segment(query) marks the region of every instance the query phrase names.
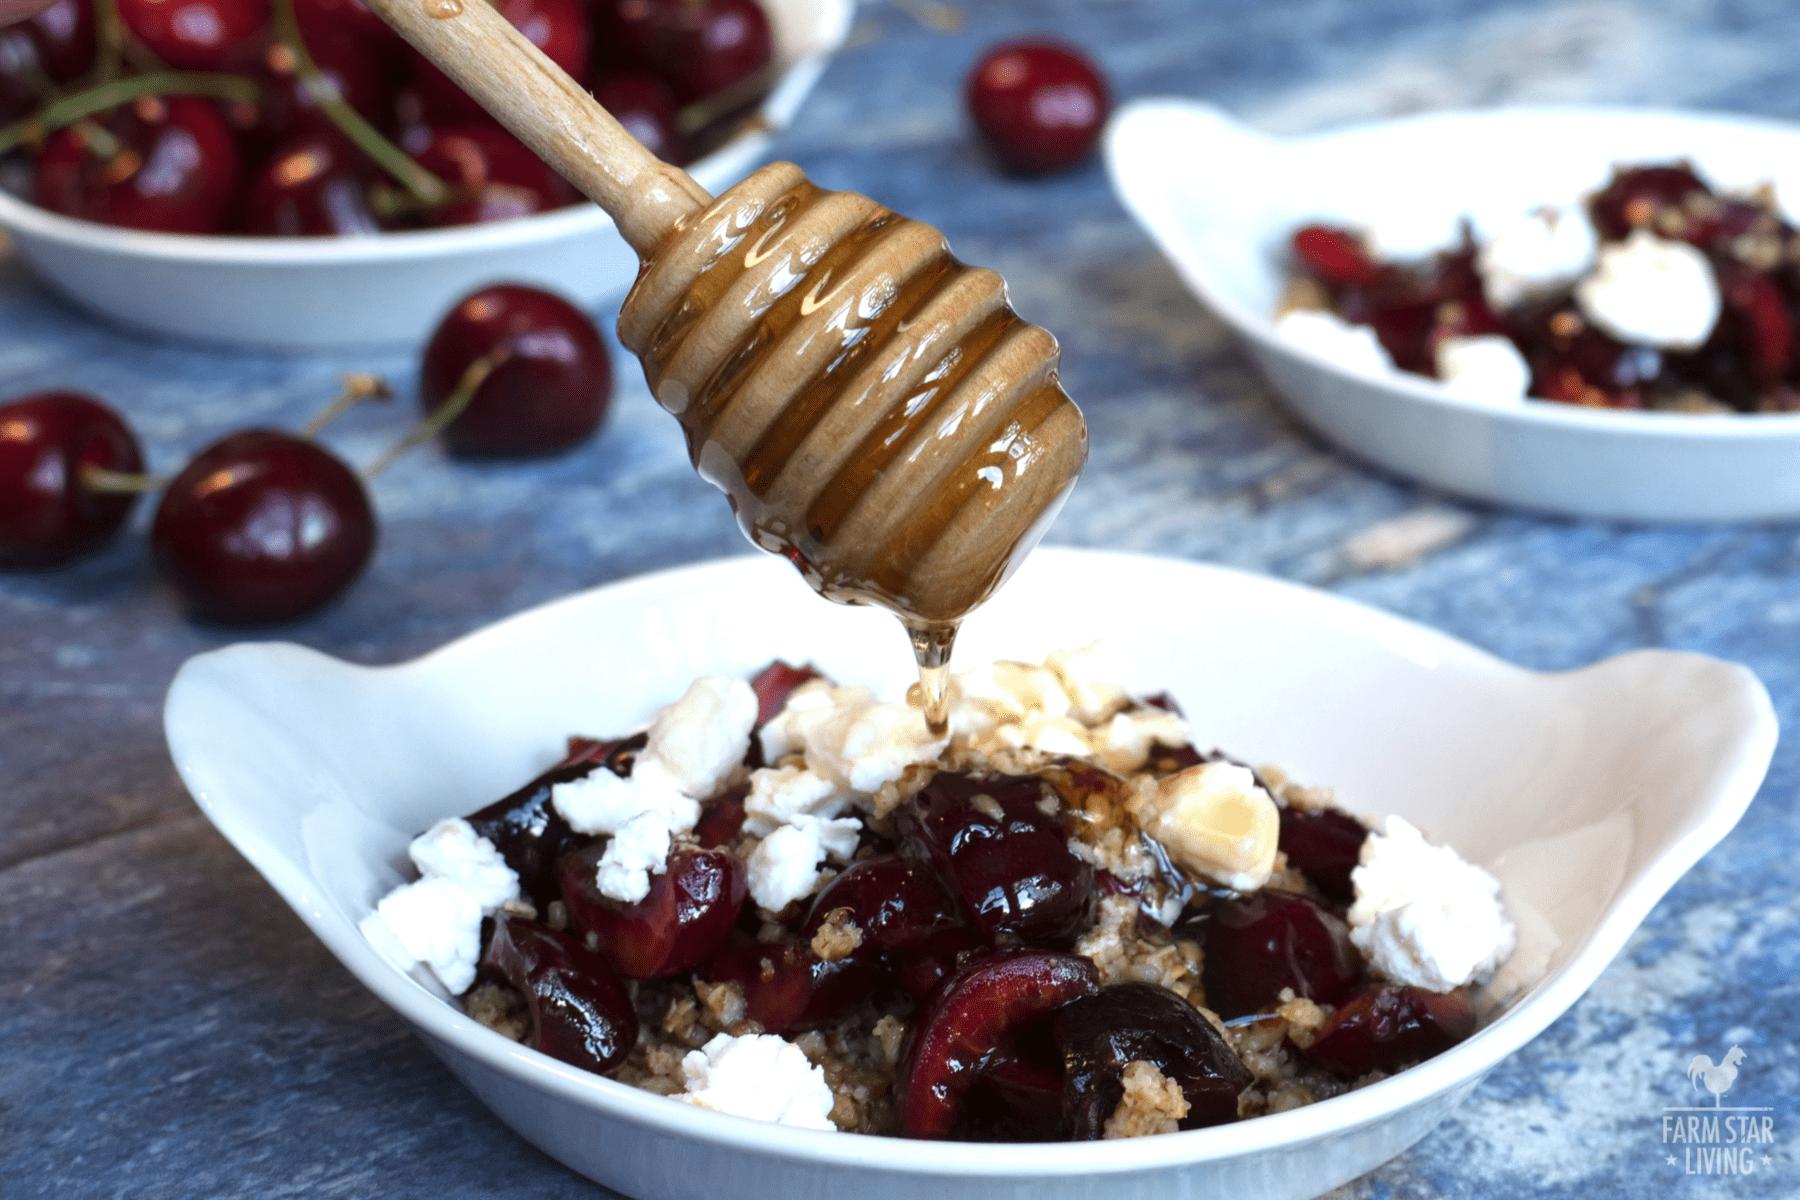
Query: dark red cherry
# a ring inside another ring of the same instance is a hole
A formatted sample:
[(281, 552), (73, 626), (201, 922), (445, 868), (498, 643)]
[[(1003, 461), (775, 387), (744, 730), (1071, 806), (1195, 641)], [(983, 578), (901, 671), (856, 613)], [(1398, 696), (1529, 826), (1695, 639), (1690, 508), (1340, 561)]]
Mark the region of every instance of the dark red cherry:
[(1466, 989), (1443, 993), (1389, 983), (1373, 984), (1346, 1001), (1330, 1016), (1311, 1044), (1300, 1052), (1312, 1063), (1350, 1080), (1376, 1070), (1390, 1071), (1431, 1057), (1471, 1036), (1477, 1023), (1474, 1009)]
[(24, 116), (48, 102), (47, 76), (43, 74), (36, 47), (23, 28), (0, 28), (0, 122), (10, 122)]
[(743, 863), (727, 851), (678, 848), (670, 853), (663, 872), (650, 875), (650, 892), (639, 902), (625, 902), (603, 895), (595, 879), (606, 844), (598, 843), (564, 857), (559, 870), (561, 892), (573, 926), (596, 937), (598, 947), (628, 979), (658, 978), (688, 970), (712, 957), (730, 939), (749, 888)]
[(420, 164), (456, 189), (455, 199), (432, 212), (430, 222), (438, 226), (481, 224), (563, 207), (575, 200), (575, 191), (540, 159), (509, 133), (493, 123), (470, 123), (435, 129), (416, 156)]
[(744, 993), (747, 1016), (772, 1033), (813, 1028), (837, 1018), (870, 995), (882, 975), (878, 967), (860, 954), (829, 961), (817, 957), (806, 939), (764, 943), (740, 938), (720, 951), (699, 972), (708, 981), (737, 983)]
[(1341, 810), (1330, 808), (1308, 811), (1289, 805), (1280, 810), (1278, 849), (1286, 855), (1289, 866), (1301, 871), (1311, 883), (1332, 900), (1346, 905), (1355, 899), (1351, 873), (1358, 864), (1361, 848), (1368, 835), (1368, 829), (1353, 816)]
[(1314, 224), (1305, 226), (1295, 232), (1291, 240), (1293, 254), (1307, 269), (1325, 283), (1336, 285), (1364, 285), (1375, 281), (1381, 269), (1360, 240), (1350, 231), (1334, 227)]
[(553, 789), (557, 784), (577, 780), (602, 767), (598, 760), (562, 764), (540, 775), (516, 791), (466, 817), (475, 832), (492, 843), (519, 878), (521, 891), (543, 916), (552, 902), (561, 899), (558, 869), (562, 857), (593, 843), (593, 836), (575, 833), (552, 804)]
[(1089, 958), (1028, 949), (996, 952), (972, 962), (946, 979), (917, 1013), (898, 1088), (902, 1135), (910, 1137), (943, 1138), (951, 1131), (964, 1098), (987, 1058), (1008, 1034), (1064, 1004), (1100, 990), (1098, 972)]
[[(590, 49), (588, 22), (581, 0), (499, 0), (493, 6), (537, 48), (576, 80), (587, 75)], [(483, 118), (486, 114), (479, 104), (418, 51), (408, 49), (413, 81), (425, 103), (427, 120), (434, 125)]]
[(1208, 1006), (1227, 1019), (1251, 1013), (1273, 1002), (1284, 988), (1323, 1004), (1333, 1004), (1346, 995), (1362, 976), (1361, 962), (1342, 919), (1317, 902), (1299, 895), (1269, 890), (1222, 901), (1211, 908), (1204, 923), (1203, 983)]
[(1706, 343), (1692, 353), (1671, 353), (1665, 356), (1671, 374), (1742, 411), (1756, 411), (1765, 392), (1783, 376), (1793, 358), (1793, 319), (1781, 290), (1770, 275), (1730, 259), (1718, 259), (1714, 263), (1721, 295), (1721, 316)]
[(67, 216), (138, 229), (183, 233), (213, 233), (221, 229), (239, 180), (240, 158), (232, 132), (212, 104), (189, 96), (144, 97), (116, 109), (103, 120), (106, 142), (91, 139), (80, 123), (52, 134), (35, 164), (35, 195), (39, 205)]
[(863, 936), (863, 947), (890, 951), (903, 956), (923, 955), (963, 948), (964, 940), (953, 933), (966, 927), (954, 900), (930, 865), (894, 854), (858, 861), (832, 879), (815, 899), (801, 933), (808, 940), (819, 929), (828, 913), (846, 907)]
[(606, 74), (594, 80), (591, 89), (594, 98), (634, 137), (659, 158), (674, 165), (686, 164), (692, 156), (687, 140), (678, 123), (674, 93), (663, 80), (645, 71)]
[(983, 1065), (962, 1100), (949, 1136), (953, 1140), (1001, 1143), (1065, 1141), (1063, 1114), (1063, 1073), (1060, 1062), (1044, 1061), (1019, 1051), (1013, 1039), (1007, 1038), (984, 1058)]
[(152, 526), (151, 543), (157, 564), (197, 619), (231, 625), (272, 623), (297, 618), (323, 606), (345, 589), (367, 562), (375, 543), (375, 517), (361, 480), (333, 454), (309, 440), (273, 430), (250, 430), (230, 435), (198, 454), (165, 489)]
[(319, 236), (371, 234), (381, 229), (370, 207), (367, 192), (370, 170), (367, 158), (341, 138), (326, 132), (304, 135), (276, 151), (253, 176), (239, 212), (238, 231), (254, 236)]
[(112, 537), (127, 518), (137, 497), (133, 492), (98, 491), (81, 481), (84, 467), (134, 474), (144, 470), (138, 442), (120, 417), (97, 399), (72, 391), (50, 391), (21, 396), (0, 407), (0, 569), (55, 567), (95, 550)]
[(352, 35), (389, 65), (398, 62), (408, 47), (401, 37), (361, 0), (293, 0), (296, 19), (309, 48), (317, 39), (337, 35)]
[[(255, 78), (263, 87), (254, 125), (246, 131), (251, 144), (263, 149), (289, 141), (303, 133), (337, 131), (320, 107), (313, 91), (299, 80), (299, 61), (290, 48), (268, 31), (234, 48), (229, 57), (229, 70)], [(347, 104), (370, 121), (381, 121), (392, 105), (392, 91), (377, 52), (364, 41), (343, 31), (317, 33), (307, 37), (308, 51), (323, 78)]]
[(46, 74), (57, 83), (68, 83), (89, 70), (95, 62), (96, 44), (92, 5), (86, 0), (58, 0), (50, 7), (30, 18), (19, 27), (34, 43), (39, 61)]
[(758, 701), (757, 725), (764, 724), (779, 713), (794, 690), (810, 680), (822, 678), (821, 673), (811, 666), (795, 667), (777, 659), (759, 672), (750, 682)]
[(991, 939), (1004, 933), (1034, 944), (1064, 944), (1077, 935), (1091, 912), (1093, 870), (1070, 852), (1059, 816), (1047, 814), (1039, 803), (1056, 796), (1042, 780), (1032, 776), (999, 776), (986, 778), (941, 771), (898, 812), (900, 830), (921, 856), (927, 858), (967, 909), (974, 924)]
[(1602, 238), (1609, 240), (1623, 240), (1633, 228), (1649, 228), (1664, 236), (1681, 236), (1681, 232), (1666, 227), (1669, 217), (1659, 222), (1659, 215), (1672, 211), (1679, 213), (1693, 197), (1708, 198), (1711, 192), (1686, 164), (1636, 167), (1617, 171), (1608, 186), (1593, 196), (1589, 203), (1591, 217)]
[(482, 289), (458, 302), (435, 330), (424, 352), (419, 387), (421, 404), (429, 414), (451, 397), (472, 362), (485, 355), (506, 354), (481, 384), (468, 408), (441, 435), (452, 453), (475, 456), (532, 455), (564, 450), (589, 436), (607, 413), (612, 381), (609, 355), (592, 319), (563, 299), (530, 287), (501, 284)]
[(118, 14), (128, 30), (161, 60), (179, 69), (213, 71), (222, 69), (232, 48), (267, 25), (269, 16), (268, 0), (118, 0)]
[(686, 104), (715, 94), (754, 75), (771, 61), (773, 43), (768, 18), (756, 0), (613, 0), (610, 18), (626, 48), (624, 58), (645, 63), (670, 84), (679, 103)]
[(526, 999), (532, 1023), (528, 1044), (542, 1053), (593, 1072), (603, 1073), (619, 1066), (636, 1043), (639, 1023), (626, 991), (604, 957), (567, 934), (503, 913), (496, 917), (493, 933), (482, 959), (482, 969), (500, 975)]
[(1567, 299), (1515, 313), (1513, 332), (1533, 370), (1530, 396), (1593, 407), (1644, 408), (1651, 385), (1664, 371), (1664, 355), (1654, 348), (1626, 346), (1588, 324)]
[(991, 47), (973, 69), (965, 85), (965, 101), (981, 139), (1004, 167), (1018, 173), (1036, 174), (1062, 170), (1083, 160), (1093, 150), (1111, 105), (1108, 87), (1096, 66), (1074, 46), (1048, 39), (1022, 39)]
[(707, 802), (694, 829), (695, 839), (702, 848), (711, 849), (729, 844), (738, 838), (747, 815), (745, 804), (749, 790), (747, 785), (740, 785)]
[(1065, 1058), (1063, 1109), (1072, 1140), (1098, 1140), (1124, 1093), (1124, 1071), (1133, 1060), (1151, 1062), (1166, 1077), (1177, 1082), (1191, 1107), (1179, 1127), (1187, 1130), (1236, 1121), (1239, 1095), (1252, 1081), (1252, 1076), (1217, 1030), (1193, 1006), (1160, 985), (1136, 982), (1116, 985), (1063, 1006), (1049, 1017), (1050, 1029)]

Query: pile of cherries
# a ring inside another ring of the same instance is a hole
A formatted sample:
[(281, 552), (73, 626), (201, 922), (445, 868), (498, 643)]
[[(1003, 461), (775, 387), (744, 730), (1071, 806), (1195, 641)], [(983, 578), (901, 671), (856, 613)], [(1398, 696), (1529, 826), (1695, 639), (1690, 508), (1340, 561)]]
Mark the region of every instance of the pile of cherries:
[(1461, 245), (1416, 266), (1375, 261), (1353, 231), (1313, 224), (1294, 233), (1291, 246), (1298, 265), (1325, 288), (1338, 316), (1371, 327), (1393, 360), (1403, 370), (1435, 377), (1436, 348), (1444, 338), (1491, 334), (1511, 336), (1532, 369), (1530, 396), (1596, 407), (1692, 409), (1699, 403), (1744, 412), (1800, 410), (1800, 355), (1794, 354), (1800, 313), (1800, 258), (1795, 255), (1795, 231), (1769, 199), (1716, 196), (1686, 163), (1618, 169), (1609, 185), (1588, 200), (1588, 212), (1602, 241), (1622, 241), (1638, 228), (1695, 246), (1708, 256), (1719, 284), (1722, 314), (1706, 342), (1693, 351), (1665, 351), (1621, 342), (1584, 320), (1568, 288), (1498, 314), (1486, 302), (1476, 264), (1476, 247), (1466, 225)]
[[(305, 616), (340, 594), (369, 561), (377, 538), (374, 510), (361, 477), (313, 439), (268, 428), (233, 433), (205, 449), (164, 485), (150, 533), (154, 561), (196, 619), (230, 625), (268, 624)], [(442, 321), (424, 351), (419, 391), (426, 419), (407, 443), (438, 433), (451, 453), (470, 457), (552, 454), (584, 440), (598, 427), (608, 407), (612, 380), (608, 352), (591, 318), (559, 297), (518, 285), (495, 285), (463, 298)], [(46, 569), (61, 566), (103, 547), (126, 522), (139, 493), (158, 484), (142, 475), (145, 460), (136, 437), (116, 411), (89, 395), (47, 390), (0, 404), (0, 569)], [(365, 380), (360, 394), (377, 394), (381, 387)]]
[[(45, 13), (0, 32), (0, 153), (18, 143), (34, 154), (33, 186), (36, 203), (67, 216), (163, 232), (324, 235), (484, 222), (561, 207), (580, 200), (576, 192), (358, 0), (168, 0), (116, 0), (119, 25), (97, 20), (90, 0), (62, 0)], [(677, 165), (722, 139), (773, 81), (771, 27), (757, 0), (496, 0), (495, 7), (538, 48), (580, 82), (651, 150)]]
[[(574, 832), (551, 804), (553, 786), (605, 770), (628, 778), (646, 735), (616, 742), (574, 738), (563, 763), (467, 819), (506, 858), (541, 921), (505, 912), (484, 925), (483, 980), (503, 982), (521, 995), (529, 1015), (529, 1045), (596, 1073), (618, 1068), (637, 1041), (639, 1019), (624, 982), (685, 975), (740, 987), (748, 1016), (769, 1033), (796, 1033), (876, 1011), (911, 1015), (898, 1081), (899, 1133), (915, 1137), (1013, 1141), (1099, 1138), (1123, 1093), (1126, 1065), (1147, 1060), (1180, 1085), (1191, 1107), (1183, 1129), (1237, 1120), (1239, 1095), (1253, 1080), (1222, 1035), (1183, 998), (1151, 983), (1102, 986), (1095, 963), (1071, 949), (1092, 924), (1096, 896), (1127, 886), (1071, 854), (1064, 817), (1048, 796), (1077, 808), (1080, 788), (1125, 786), (1098, 768), (1079, 766), (1059, 779), (941, 772), (898, 810), (892, 839), (866, 829), (854, 861), (810, 900), (795, 901), (770, 928), (747, 896), (746, 866), (731, 847), (744, 823), (743, 786), (707, 801), (693, 844), (675, 847), (642, 901), (624, 902), (599, 893), (595, 874), (606, 843)], [(1469, 997), (1367, 981), (1342, 919), (1349, 873), (1367, 830), (1346, 814), (1288, 812), (1280, 845), (1325, 898), (1270, 892), (1243, 895), (1198, 889), (1176, 933), (1204, 942), (1207, 1002), (1227, 1017), (1255, 1016), (1289, 988), (1334, 1009), (1326, 1027), (1301, 1055), (1346, 1080), (1432, 1056), (1473, 1032)], [(778, 713), (791, 689), (818, 673), (776, 662), (753, 679), (762, 722)], [(849, 920), (861, 932), (860, 944), (842, 957), (820, 957), (814, 942), (823, 927)], [(1190, 747), (1159, 748), (1160, 767), (1203, 761)], [(745, 765), (762, 766), (759, 741), (753, 736)]]

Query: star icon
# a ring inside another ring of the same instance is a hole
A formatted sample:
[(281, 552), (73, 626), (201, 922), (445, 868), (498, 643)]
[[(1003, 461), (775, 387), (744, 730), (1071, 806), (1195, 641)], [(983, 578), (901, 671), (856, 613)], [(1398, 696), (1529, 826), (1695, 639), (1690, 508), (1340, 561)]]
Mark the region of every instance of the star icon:
[(1671, 1155), (1666, 1157), (1666, 1163), (1669, 1165), (1677, 1165), (1677, 1159)]
[(1772, 1156), (1765, 1154), (1763, 1157), (1763, 1162), (1765, 1166), (1772, 1166), (1773, 1162)]

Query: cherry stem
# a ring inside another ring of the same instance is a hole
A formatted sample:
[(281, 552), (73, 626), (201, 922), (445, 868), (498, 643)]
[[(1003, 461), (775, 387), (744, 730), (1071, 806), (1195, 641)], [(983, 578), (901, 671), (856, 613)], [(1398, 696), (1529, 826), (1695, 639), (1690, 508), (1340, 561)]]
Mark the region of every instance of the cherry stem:
[(168, 71), (111, 80), (56, 101), (32, 116), (0, 129), (0, 155), (22, 144), (37, 142), (50, 132), (84, 120), (141, 97), (177, 94), (209, 97), (244, 103), (255, 103), (261, 91), (255, 80), (228, 74)]
[(781, 65), (772, 60), (752, 74), (720, 91), (682, 107), (676, 114), (676, 124), (684, 135), (691, 134), (759, 98), (769, 91), (781, 74)]
[(166, 482), (160, 478), (141, 473), (115, 471), (91, 463), (80, 466), (78, 473), (79, 485), (86, 490), (98, 493), (123, 493), (136, 494), (154, 490)]
[(436, 207), (450, 199), (451, 190), (445, 182), (422, 166), (376, 129), (344, 99), (335, 84), (321, 73), (305, 44), (295, 13), (292, 0), (273, 0), (271, 14), (277, 37), (295, 55), (299, 80), (335, 127), (375, 163), (426, 205)]
[(95, 71), (100, 82), (109, 82), (118, 77), (121, 70), (124, 36), (122, 21), (118, 13), (117, 0), (94, 0), (93, 6), (97, 47)]
[(367, 399), (387, 400), (393, 396), (393, 388), (381, 377), (371, 373), (354, 372), (342, 374), (342, 391), (336, 399), (302, 428), (300, 436), (309, 439), (314, 437), (333, 421), (361, 401)]
[(512, 348), (504, 344), (473, 360), (465, 369), (453, 391), (441, 406), (417, 425), (399, 442), (363, 472), (364, 481), (370, 480), (416, 446), (433, 438), (466, 410), (489, 375), (512, 356)]
[(890, 0), (894, 5), (924, 27), (940, 33), (957, 33), (964, 27), (964, 15), (962, 10), (953, 5), (935, 0)]

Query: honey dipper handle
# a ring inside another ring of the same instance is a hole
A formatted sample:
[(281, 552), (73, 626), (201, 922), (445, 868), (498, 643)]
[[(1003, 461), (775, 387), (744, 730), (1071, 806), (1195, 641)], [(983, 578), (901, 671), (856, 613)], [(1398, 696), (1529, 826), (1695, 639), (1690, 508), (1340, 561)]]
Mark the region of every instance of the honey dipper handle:
[(515, 135), (614, 218), (624, 238), (643, 259), (649, 255), (680, 219), (707, 206), (713, 198), (683, 170), (661, 161), (633, 137), (577, 83), (532, 44), (484, 0), (364, 0), (376, 12)]

